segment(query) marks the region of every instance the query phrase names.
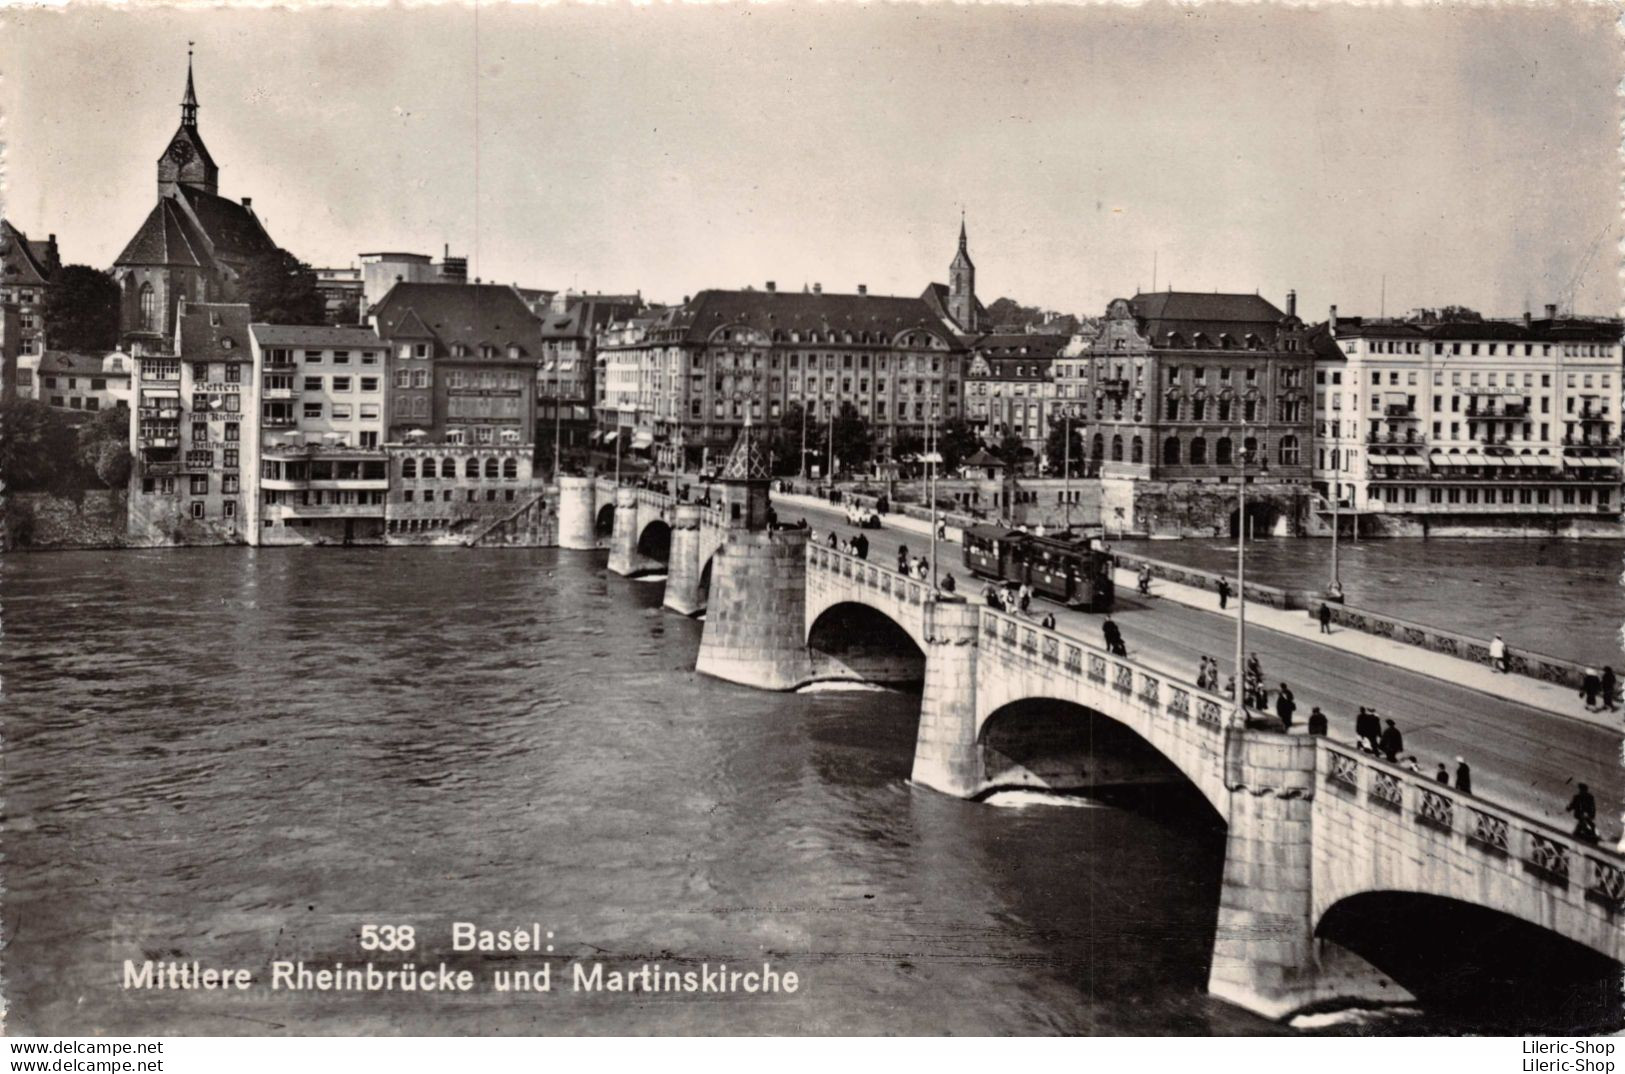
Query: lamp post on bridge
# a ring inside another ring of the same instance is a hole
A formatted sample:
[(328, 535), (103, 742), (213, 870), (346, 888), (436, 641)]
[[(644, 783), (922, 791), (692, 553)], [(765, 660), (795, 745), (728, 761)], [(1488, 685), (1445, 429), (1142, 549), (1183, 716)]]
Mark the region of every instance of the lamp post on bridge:
[[(1237, 567), (1237, 623), (1235, 637), (1235, 670), (1232, 720), (1233, 726), (1246, 727), (1245, 636), (1245, 557), (1247, 530), (1246, 496), (1247, 466), (1251, 452), (1247, 447), (1246, 422), (1244, 418), (1240, 424), (1241, 442), (1236, 455), (1238, 470)], [(1260, 451), (1257, 474), (1267, 474), (1267, 456)]]

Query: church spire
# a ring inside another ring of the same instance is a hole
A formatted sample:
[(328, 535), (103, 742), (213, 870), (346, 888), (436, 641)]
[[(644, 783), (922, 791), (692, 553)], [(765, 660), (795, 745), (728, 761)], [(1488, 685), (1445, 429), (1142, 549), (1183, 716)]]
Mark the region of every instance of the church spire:
[(959, 238), (959, 253), (968, 255), (968, 246), (965, 213), (962, 208), (961, 232)]
[(196, 128), (197, 124), (198, 101), (195, 93), (193, 77), (193, 42), (188, 41), (188, 70), (185, 94), (181, 105), (183, 126)]

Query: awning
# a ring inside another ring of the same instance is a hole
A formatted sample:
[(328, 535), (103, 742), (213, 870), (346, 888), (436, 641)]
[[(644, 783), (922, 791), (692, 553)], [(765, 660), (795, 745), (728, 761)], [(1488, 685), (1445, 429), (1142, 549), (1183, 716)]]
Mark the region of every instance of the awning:
[(1419, 454), (1405, 454), (1407, 455), (1393, 457), (1387, 461), (1392, 465), (1397, 465), (1413, 467), (1427, 467), (1427, 460)]
[(653, 443), (653, 434), (646, 431), (640, 430), (634, 434), (631, 446), (636, 450), (641, 450), (649, 448)]
[(607, 444), (615, 441), (619, 434), (618, 430), (616, 431), (611, 431), (604, 436), (603, 442)]
[(1515, 457), (1495, 455), (1484, 455), (1485, 464), (1492, 467), (1508, 467), (1516, 465), (1516, 461)]
[(588, 438), (589, 443), (597, 443), (601, 441), (603, 434), (601, 431), (594, 430), (596, 431), (591, 432)]
[(1613, 457), (1599, 457), (1593, 460), (1599, 468), (1608, 469), (1616, 469), (1620, 468), (1620, 460)]
[(175, 389), (142, 389), (142, 400), (179, 399), (179, 391)]
[(1433, 466), (1446, 466), (1463, 465), (1462, 457), (1458, 455), (1453, 456), (1443, 452), (1432, 452), (1429, 457)]

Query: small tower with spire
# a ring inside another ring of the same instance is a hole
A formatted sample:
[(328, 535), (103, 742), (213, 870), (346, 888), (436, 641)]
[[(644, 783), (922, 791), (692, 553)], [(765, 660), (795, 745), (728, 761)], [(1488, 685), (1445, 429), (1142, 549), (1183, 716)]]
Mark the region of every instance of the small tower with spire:
[(968, 253), (968, 240), (963, 210), (957, 255), (950, 265), (949, 297), (947, 307), (949, 314), (963, 332), (973, 332), (979, 330), (975, 292), (975, 267)]
[(198, 103), (193, 76), (192, 43), (188, 42), (188, 67), (185, 91), (181, 105), (181, 124), (157, 164), (159, 197), (173, 196), (180, 185), (192, 186), (213, 194), (218, 192), (218, 169), (203, 142), (198, 127)]
[(770, 455), (760, 431), (747, 420), (727, 459), (720, 476), (727, 527), (760, 530), (768, 528), (770, 517), (770, 501), (769, 488), (772, 478)]

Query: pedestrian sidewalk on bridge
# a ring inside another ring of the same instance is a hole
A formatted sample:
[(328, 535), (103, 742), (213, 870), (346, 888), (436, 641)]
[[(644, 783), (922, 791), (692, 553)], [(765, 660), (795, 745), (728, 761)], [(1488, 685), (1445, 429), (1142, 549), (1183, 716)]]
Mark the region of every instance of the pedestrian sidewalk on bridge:
[[(1514, 674), (1497, 673), (1487, 666), (1332, 624), (1330, 634), (1321, 634), (1318, 620), (1302, 610), (1291, 611), (1251, 602), (1246, 605), (1246, 623), (1380, 662), (1559, 715), (1606, 727), (1621, 728), (1622, 712), (1588, 711), (1575, 689)], [(1232, 596), (1228, 608), (1220, 611), (1215, 593), (1168, 580), (1153, 578), (1150, 595), (1235, 620), (1238, 601)], [(1138, 581), (1135, 571), (1120, 568), (1114, 573), (1119, 592), (1136, 592)]]
[[(1331, 634), (1321, 634), (1318, 621), (1303, 611), (1282, 610), (1256, 603), (1247, 604), (1248, 625), (1261, 627), (1559, 715), (1604, 727), (1620, 729), (1625, 717), (1621, 712), (1589, 712), (1575, 689), (1514, 674), (1501, 674), (1479, 664), (1333, 624)], [(1227, 610), (1219, 610), (1215, 593), (1168, 580), (1152, 579), (1151, 595), (1234, 620), (1238, 603), (1233, 597)], [(883, 517), (884, 528), (929, 537), (930, 525), (927, 521), (889, 513)], [(816, 497), (774, 492), (773, 498), (786, 504), (824, 511), (844, 511), (843, 506)], [(1138, 579), (1134, 571), (1119, 568), (1114, 577), (1120, 592), (1136, 592)], [(946, 539), (958, 543), (962, 531), (950, 525)], [(1185, 673), (1170, 667), (1165, 672)]]

